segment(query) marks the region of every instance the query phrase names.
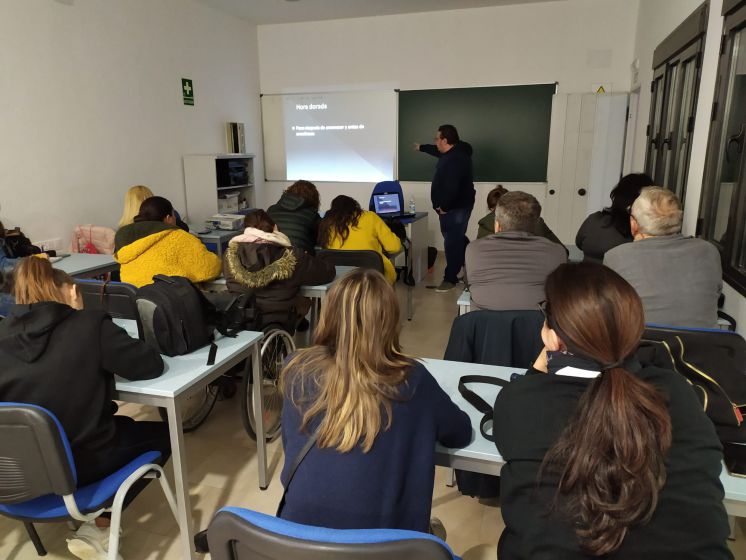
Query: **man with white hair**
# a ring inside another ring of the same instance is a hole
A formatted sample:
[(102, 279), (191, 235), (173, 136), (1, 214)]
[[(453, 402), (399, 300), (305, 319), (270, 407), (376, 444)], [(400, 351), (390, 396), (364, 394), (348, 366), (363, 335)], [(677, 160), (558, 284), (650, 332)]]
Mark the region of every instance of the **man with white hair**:
[(635, 288), (643, 303), (646, 322), (681, 327), (717, 327), (717, 302), (722, 289), (722, 273), (720, 255), (716, 248), (706, 240), (681, 235), (683, 212), (679, 201), (674, 193), (661, 187), (646, 187), (630, 208), (630, 223), (634, 241), (614, 248), (605, 254), (604, 264), (617, 272)]

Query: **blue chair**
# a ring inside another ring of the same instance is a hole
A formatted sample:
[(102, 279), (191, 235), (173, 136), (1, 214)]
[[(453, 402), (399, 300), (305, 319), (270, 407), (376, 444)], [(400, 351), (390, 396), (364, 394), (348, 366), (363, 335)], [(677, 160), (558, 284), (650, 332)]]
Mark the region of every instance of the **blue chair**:
[(7, 402), (0, 405), (0, 514), (22, 521), (39, 555), (44, 556), (46, 552), (33, 524), (37, 522), (78, 521), (89, 522), (108, 510), (112, 513), (109, 541), (109, 560), (116, 560), (118, 552), (119, 530), (124, 500), (133, 484), (143, 478), (158, 478), (172, 512), (176, 519), (176, 502), (161, 467), (153, 462), (161, 455), (156, 451), (144, 453), (125, 466), (98, 482), (82, 487), (77, 487), (77, 474), (69, 442), (60, 421), (49, 410), (37, 405)]
[(448, 545), (440, 539), (432, 535), (408, 530), (370, 529), (337, 530), (303, 525), (242, 508), (227, 507), (217, 511), (206, 531), (212, 560), (253, 560), (259, 558), (266, 560), (350, 560), (361, 559), (369, 560), (399, 558), (410, 560), (458, 560)]
[(403, 191), (399, 181), (383, 181), (376, 184), (371, 194), (369, 202), (369, 210), (374, 212), (375, 208), (373, 198), (374, 195), (388, 193), (398, 193), (400, 208), (402, 212), (406, 211), (404, 203)]

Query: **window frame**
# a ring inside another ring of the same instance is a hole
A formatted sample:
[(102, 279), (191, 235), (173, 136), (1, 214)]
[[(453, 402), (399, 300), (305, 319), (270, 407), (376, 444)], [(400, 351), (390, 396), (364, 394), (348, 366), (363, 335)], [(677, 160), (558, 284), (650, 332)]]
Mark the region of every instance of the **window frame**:
[[(681, 188), (677, 193), (683, 206), (685, 200), (686, 184), (691, 154), (691, 133), (694, 127), (701, 71), (701, 64), (705, 41), (709, 2), (701, 5), (665, 39), (655, 49), (653, 59), (653, 80), (651, 84), (651, 103), (647, 136), (645, 172), (651, 176), (656, 184), (676, 191), (677, 181)], [(690, 63), (694, 63), (694, 73), (690, 92), (684, 90), (685, 70)], [(682, 134), (679, 128), (682, 121), (682, 111), (688, 112), (684, 120), (686, 129)], [(683, 102), (687, 93), (691, 93), (689, 106), (685, 107)], [(661, 112), (659, 122), (655, 122), (659, 108)], [(683, 147), (686, 151), (682, 160), (681, 153)], [(675, 142), (683, 138), (687, 142)]]
[[(724, 136), (726, 123), (726, 113), (731, 82), (730, 78), (734, 75), (735, 39), (737, 35), (742, 34), (742, 39), (746, 42), (746, 0), (737, 0), (724, 3), (722, 12), (725, 16), (717, 74), (713, 107), (707, 148), (703, 186), (700, 202), (697, 234), (710, 241), (717, 247), (721, 254), (723, 273), (723, 278), (742, 295), (746, 296), (746, 266), (739, 268), (735, 263), (739, 251), (743, 254), (746, 242), (746, 146), (746, 139), (741, 140), (739, 160), (734, 179), (726, 230), (732, 227), (733, 235), (723, 235), (722, 241), (715, 239), (714, 228), (717, 223), (717, 208), (722, 184), (721, 180), (722, 162), (720, 156), (724, 154), (730, 143)], [(746, 117), (744, 117), (741, 129), (746, 129)]]

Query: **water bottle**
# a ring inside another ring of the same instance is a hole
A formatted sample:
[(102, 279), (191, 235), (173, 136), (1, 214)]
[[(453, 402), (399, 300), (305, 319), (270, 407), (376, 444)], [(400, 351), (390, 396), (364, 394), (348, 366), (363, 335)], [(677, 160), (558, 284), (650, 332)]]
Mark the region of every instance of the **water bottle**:
[(413, 196), (411, 196), (409, 202), (409, 212), (413, 214), (416, 212), (415, 205), (415, 200)]

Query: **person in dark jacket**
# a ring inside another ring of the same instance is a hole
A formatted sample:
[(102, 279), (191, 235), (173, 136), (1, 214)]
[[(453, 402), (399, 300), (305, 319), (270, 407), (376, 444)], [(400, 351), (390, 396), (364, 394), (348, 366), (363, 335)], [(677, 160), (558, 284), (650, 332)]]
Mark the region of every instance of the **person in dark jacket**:
[(436, 135), (436, 144), (415, 144), (415, 149), (438, 158), (437, 164), (431, 186), (431, 196), (432, 206), (439, 216), (441, 232), (443, 236), (446, 265), (443, 282), (435, 288), (437, 292), (446, 292), (454, 288), (458, 281), (457, 275), (463, 266), (466, 247), (469, 241), (466, 236), (469, 220), (475, 201), (475, 191), (473, 183), (472, 156), (472, 148), (469, 143), (461, 141), (454, 125), (445, 124), (440, 126)]
[[(490, 191), (487, 196), (487, 204), (489, 213), (479, 220), (478, 225), (478, 239), (495, 234), (495, 211), (498, 201), (503, 194), (510, 192), (502, 185), (498, 185)], [(538, 217), (537, 223), (534, 235), (542, 237), (564, 246), (564, 245), (544, 221), (542, 217)], [(565, 247), (566, 254), (570, 255), (568, 249)]]
[(580, 227), (577, 233), (575, 244), (584, 254), (584, 261), (588, 261), (602, 263), (606, 252), (619, 245), (631, 242), (633, 238), (630, 227), (629, 211), (632, 205), (639, 195), (642, 188), (654, 185), (652, 178), (643, 173), (633, 173), (623, 177), (610, 193), (612, 203), (610, 207), (589, 215)]
[[(117, 414), (113, 399), (114, 374), (133, 380), (150, 379), (161, 375), (164, 365), (159, 353), (140, 340), (132, 338), (104, 312), (82, 310), (82, 301), (71, 278), (63, 272), (53, 268), (47, 259), (28, 257), (20, 260), (15, 270), (14, 289), (16, 301), (8, 317), (0, 322), (0, 401), (35, 404), (51, 411), (60, 421), (70, 442), (79, 486), (84, 486), (108, 476), (146, 451), (161, 451), (159, 463), (163, 464), (170, 454), (168, 426), (161, 422), (140, 422)], [(99, 517), (96, 524), (86, 522), (68, 543), (70, 551), (82, 558), (98, 558), (105, 550), (109, 532), (100, 529), (108, 524)]]
[(275, 223), (264, 210), (254, 210), (244, 217), (245, 230), (243, 234), (232, 239), (224, 257), (223, 270), (229, 292), (254, 293), (258, 310), (261, 315), (261, 328), (273, 323), (280, 323), (288, 330), (293, 331), (298, 323), (307, 313), (310, 308), (310, 300), (298, 295), (301, 286), (323, 284), (333, 281), (337, 272), (334, 265), (321, 258), (310, 255), (301, 249), (292, 246), (288, 237), (278, 231)]
[(278, 202), (267, 209), (267, 213), (277, 225), (279, 231), (289, 238), (293, 246), (314, 255), (317, 238), (318, 227), (320, 219), (319, 213), (320, 199), (318, 191), (315, 185), (309, 181), (299, 180), (288, 187), (283, 193)]
[(705, 414), (692, 387), (678, 373), (652, 366), (642, 366), (634, 356), (644, 329), (643, 306), (633, 287), (614, 271), (596, 263), (563, 264), (546, 279), (545, 322), (541, 334), (545, 347), (528, 373), (504, 387), (496, 398), (494, 422), (497, 448), (506, 462), (501, 471), (501, 511), (506, 526), (499, 541), (498, 556), (501, 560), (613, 558), (619, 560), (733, 559), (725, 541), (730, 533), (721, 484), (722, 449), (712, 422)]
[[(434, 479), (436, 441), (451, 448), (469, 444), (472, 434), (469, 416), (455, 405), (424, 366), (401, 352), (399, 340), (399, 304), (394, 290), (379, 272), (369, 269), (357, 269), (332, 285), (325, 303), (313, 346), (299, 351), (289, 360), (281, 374), (281, 387), (285, 396), (282, 417), (285, 463), (281, 477), (286, 492), (284, 506), (278, 514), (281, 518), (300, 523), (331, 528), (388, 528), (428, 532)], [(289, 469), (312, 433), (317, 439), (290, 479)]]

